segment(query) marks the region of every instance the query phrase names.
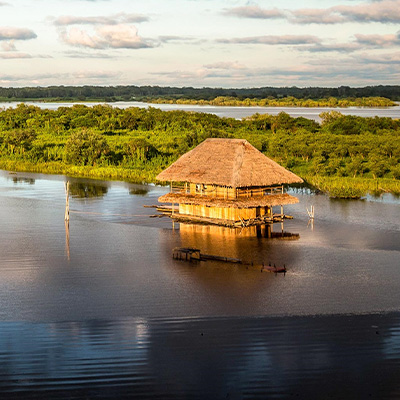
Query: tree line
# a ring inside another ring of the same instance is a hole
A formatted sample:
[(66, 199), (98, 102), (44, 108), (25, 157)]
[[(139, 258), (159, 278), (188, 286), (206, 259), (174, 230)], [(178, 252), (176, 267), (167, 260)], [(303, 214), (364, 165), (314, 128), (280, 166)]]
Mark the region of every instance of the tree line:
[(212, 100), (220, 96), (231, 97), (241, 100), (248, 98), (263, 99), (277, 99), (291, 97), (298, 99), (318, 99), (335, 98), (340, 99), (370, 97), (384, 97), (393, 101), (400, 101), (400, 86), (396, 85), (391, 86), (387, 85), (369, 86), (359, 88), (344, 86), (328, 88), (324, 87), (308, 87), (304, 88), (294, 87), (228, 88), (205, 88), (156, 86), (94, 86), (87, 85), (83, 86), (60, 86), (38, 87), (0, 87), (0, 99), (9, 101), (16, 100), (64, 100), (102, 100), (111, 101), (122, 100), (126, 101), (162, 98), (173, 99)]

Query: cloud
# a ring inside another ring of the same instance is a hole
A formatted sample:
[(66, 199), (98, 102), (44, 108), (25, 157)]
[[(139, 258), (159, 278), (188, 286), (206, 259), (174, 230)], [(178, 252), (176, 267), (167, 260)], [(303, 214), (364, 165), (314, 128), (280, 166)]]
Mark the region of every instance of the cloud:
[(337, 43), (335, 44), (317, 44), (312, 46), (304, 47), (303, 50), (304, 50), (315, 53), (320, 52), (333, 52), (346, 53), (353, 52), (359, 50), (361, 48), (359, 44), (355, 43)]
[(163, 36), (159, 36), (158, 39), (160, 43), (182, 43), (197, 44), (201, 44), (207, 41), (202, 39), (186, 36), (166, 35)]
[(24, 75), (16, 75), (4, 74), (3, 76), (0, 72), (0, 83), (4, 84), (8, 84), (14, 86), (18, 82), (22, 82), (23, 85), (32, 84), (39, 84), (49, 80), (65, 80), (66, 77), (68, 77), (68, 74), (54, 73), (56, 74), (46, 74)]
[(400, 45), (400, 31), (396, 34), (388, 34), (384, 35), (374, 34), (369, 35), (357, 34), (355, 36), (358, 43), (372, 47), (381, 48), (393, 47)]
[(139, 14), (130, 14), (120, 13), (112, 16), (78, 17), (80, 16), (60, 16), (54, 20), (54, 24), (57, 26), (82, 25), (116, 25), (126, 23), (136, 23), (145, 22), (149, 20), (149, 18), (143, 15)]
[(108, 25), (97, 27), (95, 28), (95, 32), (92, 34), (85, 30), (73, 27), (68, 30), (61, 31), (60, 36), (61, 40), (65, 43), (72, 46), (83, 47), (94, 49), (105, 49), (109, 48), (120, 49), (138, 49), (155, 47), (155, 44), (151, 41), (140, 37), (137, 30), (134, 26), (122, 25)]
[(374, 2), (371, 4), (363, 4), (363, 3), (353, 6), (344, 6), (344, 5), (332, 7), (332, 10), (339, 13), (345, 17), (350, 21), (365, 22), (400, 23), (400, 0), (383, 0), (378, 2)]
[(9, 40), (11, 41), (3, 41), (1, 44), (1, 46), (2, 50), (7, 52), (16, 51), (15, 41), (13, 40)]
[(38, 58), (45, 59), (52, 58), (51, 56), (47, 55), (34, 55), (26, 53), (14, 51), (9, 51), (2, 53), (0, 51), (0, 58), (3, 59), (23, 59)]
[(342, 15), (334, 10), (330, 9), (301, 9), (292, 11), (290, 19), (291, 22), (299, 24), (309, 24), (313, 23), (320, 24), (333, 24), (346, 22), (346, 17)]
[(400, 45), (400, 31), (396, 34), (383, 34), (385, 35), (375, 34), (368, 35), (360, 34), (354, 34), (355, 40), (348, 43), (332, 43), (328, 44), (324, 43), (317, 43), (311, 46), (305, 46), (300, 49), (315, 53), (320, 52), (330, 52), (349, 53), (362, 50), (371, 49), (375, 49), (390, 48), (395, 47)]
[(235, 44), (253, 44), (276, 45), (294, 45), (311, 44), (320, 43), (321, 40), (318, 37), (310, 35), (269, 35), (265, 36), (245, 37), (240, 38), (224, 39), (219, 39), (216, 41), (220, 43)]
[(0, 27), (0, 41), (7, 40), (28, 40), (37, 38), (37, 37), (36, 33), (29, 29), (22, 28), (8, 27)]
[(249, 6), (238, 7), (227, 9), (222, 13), (228, 16), (234, 16), (242, 18), (268, 19), (278, 19), (286, 17), (285, 13), (281, 10), (275, 8), (273, 9), (263, 9), (256, 5), (254, 6), (249, 5)]
[(0, 74), (0, 84), (4, 84), (12, 86), (16, 86), (21, 85), (23, 86), (36, 85), (60, 84), (57, 82), (62, 82), (69, 85), (77, 85), (86, 84), (89, 80), (91, 84), (103, 84), (107, 81), (109, 85), (110, 79), (118, 78), (121, 74), (115, 71), (98, 71), (79, 71), (68, 73), (57, 73), (35, 74), (27, 75), (23, 74), (19, 75), (5, 74)]
[(394, 52), (396, 53), (381, 54), (377, 55), (365, 54), (361, 54), (361, 55), (357, 57), (357, 61), (360, 62), (367, 64), (384, 64), (389, 65), (393, 64), (399, 66), (400, 66), (400, 52)]
[(307, 8), (291, 10), (267, 9), (252, 5), (242, 7), (238, 7), (225, 10), (224, 14), (228, 16), (235, 16), (241, 18), (269, 19), (274, 18), (284, 18), (293, 23), (302, 24), (334, 24), (348, 22), (355, 22), (366, 23), (370, 22), (391, 23), (400, 23), (400, 0), (382, 0), (380, 1), (364, 2), (354, 5), (340, 5), (327, 8)]
[(86, 80), (90, 80), (107, 79), (114, 78), (120, 75), (120, 73), (116, 71), (89, 71), (85, 70), (87, 71), (78, 71), (71, 74), (74, 78)]
[(245, 65), (238, 63), (240, 62), (234, 61), (236, 62), (217, 62), (212, 64), (204, 65), (204, 68), (211, 70), (212, 69), (234, 70), (243, 70), (247, 68)]
[(33, 58), (32, 55), (26, 53), (12, 52), (7, 52), (5, 53), (0, 53), (0, 58), (3, 59), (22, 59)]
[(0, 7), (5, 6), (10, 6), (11, 4), (5, 2), (1, 2), (0, 0)]
[(237, 87), (280, 85), (288, 86), (292, 85), (313, 86), (323, 85), (334, 86), (345, 85), (390, 84), (396, 84), (400, 78), (400, 71), (398, 64), (400, 52), (391, 56), (387, 55), (382, 60), (377, 59), (370, 63), (360, 57), (325, 57), (320, 59), (313, 57), (308, 61), (292, 66), (276, 66), (256, 67), (230, 68), (229, 63), (217, 63), (203, 66), (189, 70), (180, 70), (160, 71), (151, 73), (151, 82), (158, 81), (170, 84), (178, 84), (183, 81), (188, 85), (194, 86), (215, 85), (219, 87), (232, 87), (232, 85), (238, 85)]
[(65, 56), (70, 57), (68, 58), (88, 59), (107, 59), (114, 58), (114, 57), (106, 53), (102, 52), (95, 52), (97, 53), (91, 52), (85, 52), (71, 51), (67, 51), (69, 52), (64, 52)]

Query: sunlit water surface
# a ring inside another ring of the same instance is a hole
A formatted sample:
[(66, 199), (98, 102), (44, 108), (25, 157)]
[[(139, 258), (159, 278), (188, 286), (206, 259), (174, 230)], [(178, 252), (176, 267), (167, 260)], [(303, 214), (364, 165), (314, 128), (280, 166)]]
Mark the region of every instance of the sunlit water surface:
[[(76, 104), (84, 104), (88, 106), (93, 106), (99, 104), (107, 104), (114, 107), (123, 108), (135, 107), (146, 108), (151, 107), (158, 108), (164, 111), (181, 110), (189, 112), (211, 113), (221, 117), (225, 117), (239, 119), (250, 116), (256, 113), (263, 114), (277, 115), (281, 112), (284, 112), (295, 118), (302, 117), (319, 121), (321, 120), (320, 115), (322, 112), (333, 111), (337, 111), (345, 115), (355, 115), (363, 117), (377, 117), (400, 118), (400, 105), (392, 107), (372, 108), (353, 107), (343, 108), (313, 107), (236, 107), (222, 106), (200, 105), (160, 104), (155, 104), (133, 101), (128, 102), (114, 102), (108, 103), (88, 102), (78, 103), (64, 102), (66, 103), (54, 102), (45, 103), (41, 102), (24, 102), (27, 104), (37, 106), (41, 108), (55, 110), (61, 107), (70, 107)], [(17, 107), (17, 102), (0, 103), (0, 108)]]
[[(172, 224), (169, 218), (150, 218), (157, 210), (142, 206), (157, 204), (157, 199), (167, 188), (120, 183), (71, 179), (71, 217), (69, 228), (64, 224), (65, 197), (63, 176), (48, 176), (1, 171), (0, 179), (0, 392), (12, 396), (90, 397), (253, 398), (317, 397), (324, 393), (332, 398), (351, 398), (360, 393), (377, 398), (395, 398), (399, 396), (400, 346), (400, 200), (391, 195), (354, 201), (334, 200), (302, 190), (293, 193), (301, 202), (284, 210), (295, 218), (284, 223), (283, 231), (300, 234), (297, 240), (269, 239), (252, 229), (234, 230), (209, 226)], [(286, 276), (261, 272), (259, 267), (212, 262), (190, 263), (171, 259), (171, 251), (175, 246), (196, 247), (207, 253), (239, 258), (259, 264), (269, 262), (288, 267)], [(315, 208), (315, 221), (311, 225), (306, 211), (313, 204)], [(282, 232), (282, 224), (274, 224), (274, 233)]]

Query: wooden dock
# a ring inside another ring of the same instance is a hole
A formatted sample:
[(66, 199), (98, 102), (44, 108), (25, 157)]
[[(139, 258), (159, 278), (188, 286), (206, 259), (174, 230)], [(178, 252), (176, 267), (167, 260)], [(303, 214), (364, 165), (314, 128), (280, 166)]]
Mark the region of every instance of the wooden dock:
[(189, 261), (206, 261), (210, 260), (223, 262), (227, 263), (240, 264), (250, 266), (261, 268), (260, 269), (261, 272), (283, 273), (285, 274), (287, 270), (285, 264), (283, 267), (279, 267), (269, 264), (267, 267), (264, 263), (258, 264), (253, 262), (243, 261), (242, 259), (227, 257), (216, 255), (212, 255), (201, 253), (201, 249), (191, 248), (178, 247), (173, 249), (172, 254), (173, 258), (178, 260)]

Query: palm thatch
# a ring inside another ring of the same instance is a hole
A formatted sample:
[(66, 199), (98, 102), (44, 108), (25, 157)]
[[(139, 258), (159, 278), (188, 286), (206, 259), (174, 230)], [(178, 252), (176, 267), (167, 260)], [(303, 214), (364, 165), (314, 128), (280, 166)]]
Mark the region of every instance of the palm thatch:
[(156, 179), (160, 181), (166, 181), (200, 183), (211, 185), (226, 186), (234, 188), (253, 187), (261, 187), (304, 182), (301, 178), (281, 166), (261, 153), (246, 140), (240, 139), (219, 139), (209, 138), (187, 153), (182, 156), (173, 164), (158, 175)]
[(281, 194), (244, 198), (232, 200), (227, 200), (205, 196), (200, 196), (176, 193), (168, 193), (158, 198), (158, 202), (165, 203), (181, 204), (179, 203), (215, 207), (242, 208), (269, 207), (290, 204), (295, 204), (299, 202), (298, 198), (288, 195), (290, 194)]

